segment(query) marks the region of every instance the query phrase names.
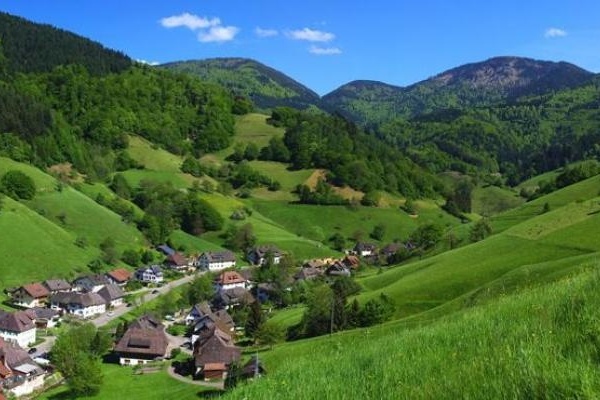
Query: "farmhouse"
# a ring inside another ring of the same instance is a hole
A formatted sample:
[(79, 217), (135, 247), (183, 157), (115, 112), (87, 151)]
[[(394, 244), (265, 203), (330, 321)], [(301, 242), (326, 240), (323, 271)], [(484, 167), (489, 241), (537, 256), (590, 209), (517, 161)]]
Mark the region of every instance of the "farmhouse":
[(47, 300), (50, 293), (46, 287), (40, 283), (30, 283), (32, 284), (25, 285), (18, 288), (12, 292), (12, 300), (15, 305), (26, 308), (31, 308), (36, 307), (43, 306)]
[(165, 357), (168, 345), (168, 340), (164, 331), (164, 326), (158, 321), (151, 316), (145, 315), (132, 322), (127, 330), (114, 348), (114, 351), (118, 354), (121, 365), (132, 365), (145, 364), (154, 360)]
[(215, 326), (202, 333), (194, 343), (194, 349), (193, 353), (194, 359), (194, 364), (196, 368), (195, 376), (205, 380), (226, 378), (227, 371), (230, 364), (239, 361), (241, 353), (240, 349), (234, 345), (232, 337)]
[(263, 245), (261, 246), (255, 247), (248, 251), (247, 256), (247, 260), (254, 265), (265, 265), (271, 256), (273, 264), (279, 264), (283, 255), (283, 254), (276, 246), (272, 245)]
[(125, 296), (125, 292), (123, 290), (119, 285), (115, 284), (108, 284), (101, 289), (98, 293), (104, 300), (107, 307), (117, 307), (123, 304), (123, 300)]
[(236, 267), (236, 258), (234, 253), (230, 251), (221, 251), (219, 252), (205, 252), (200, 255), (197, 260), (197, 264), (198, 268), (206, 269), (210, 271), (217, 271), (229, 268)]
[(91, 292), (84, 293), (74, 292), (69, 293), (58, 293), (52, 296), (50, 300), (51, 305), (51, 309), (75, 315), (84, 318), (90, 318), (95, 315), (104, 313), (106, 310), (106, 302), (104, 298), (97, 293)]
[(8, 342), (0, 338), (0, 387), (6, 390), (11, 394), (17, 397), (30, 394), (39, 389), (43, 386), (45, 373), (43, 369), (32, 360), (28, 353), (15, 343)]
[(201, 318), (208, 314), (212, 313), (212, 310), (207, 302), (202, 302), (204, 303), (195, 304), (187, 315), (185, 319), (186, 325), (193, 325), (196, 320)]
[(130, 281), (132, 277), (132, 273), (124, 268), (120, 268), (113, 270), (106, 273), (106, 277), (110, 283), (118, 285), (122, 287), (126, 285)]
[(157, 265), (151, 265), (153, 266), (148, 266), (140, 268), (135, 271), (135, 278), (140, 281), (146, 283), (156, 283), (154, 284), (163, 283), (164, 279), (163, 273), (161, 267)]
[(25, 311), (35, 322), (36, 328), (41, 329), (54, 328), (59, 321), (60, 317), (59, 312), (55, 310), (49, 308), (35, 307), (36, 308), (29, 309)]
[(81, 292), (97, 292), (110, 282), (105, 275), (101, 274), (93, 274), (76, 278), (73, 282), (73, 286), (76, 291)]
[(248, 305), (254, 302), (256, 300), (249, 291), (243, 288), (239, 287), (234, 287), (236, 288), (226, 290), (222, 290), (218, 291), (213, 300), (213, 304), (216, 308), (220, 308), (229, 309), (236, 306), (241, 305)]
[(351, 272), (349, 268), (343, 263), (339, 261), (333, 264), (327, 268), (325, 274), (329, 276), (350, 276)]
[(35, 320), (27, 311), (7, 312), (0, 310), (0, 338), (4, 339), (7, 342), (15, 343), (22, 347), (28, 346), (36, 341), (36, 329)]
[(43, 285), (47, 288), (50, 293), (51, 294), (55, 294), (59, 292), (68, 292), (72, 290), (72, 287), (70, 283), (63, 279), (51, 279), (43, 282)]
[(323, 275), (323, 270), (319, 268), (311, 267), (307, 267), (303, 268), (293, 276), (296, 281), (308, 280), (312, 280), (317, 278)]
[(166, 257), (165, 264), (166, 267), (175, 271), (183, 272), (193, 266), (191, 262), (183, 255), (180, 253), (176, 252), (171, 254)]

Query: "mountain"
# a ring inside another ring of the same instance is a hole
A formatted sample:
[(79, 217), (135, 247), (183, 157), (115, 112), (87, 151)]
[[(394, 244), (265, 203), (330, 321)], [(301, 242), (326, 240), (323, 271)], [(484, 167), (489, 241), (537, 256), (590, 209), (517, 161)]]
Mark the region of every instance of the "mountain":
[(6, 60), (7, 72), (47, 72), (60, 65), (73, 64), (83, 65), (91, 73), (97, 75), (122, 71), (132, 64), (131, 59), (122, 53), (105, 47), (101, 44), (67, 31), (49, 25), (35, 23), (0, 11), (0, 73), (2, 68), (2, 54)]
[(197, 76), (204, 80), (216, 83), (225, 87), (235, 94), (250, 98), (259, 109), (267, 109), (279, 106), (287, 106), (302, 109), (319, 104), (320, 99), (317, 94), (305, 86), (286, 75), (272, 68), (251, 59), (237, 58), (217, 58), (213, 59), (185, 61), (162, 64), (160, 68), (192, 74)]
[(323, 97), (322, 101), (326, 110), (338, 112), (356, 121), (366, 124), (377, 124), (399, 117), (408, 118), (445, 109), (451, 109), (489, 105), (501, 102), (509, 102), (521, 96), (536, 95), (579, 86), (589, 81), (595, 74), (571, 64), (563, 62), (540, 61), (527, 58), (511, 57), (498, 57), (481, 62), (464, 65), (441, 73), (431, 78), (407, 87), (398, 87), (375, 81), (355, 81), (344, 85)]

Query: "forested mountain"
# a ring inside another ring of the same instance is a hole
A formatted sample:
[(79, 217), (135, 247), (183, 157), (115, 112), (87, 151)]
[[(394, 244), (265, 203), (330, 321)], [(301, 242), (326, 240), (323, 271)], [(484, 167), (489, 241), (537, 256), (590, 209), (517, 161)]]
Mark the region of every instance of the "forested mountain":
[(132, 64), (131, 59), (122, 53), (108, 49), (98, 43), (64, 30), (48, 25), (35, 23), (0, 11), (0, 52), (7, 59), (5, 67), (9, 72), (47, 72), (56, 66), (70, 64), (78, 64), (83, 66), (92, 74), (96, 75), (122, 71)]
[(446, 109), (459, 109), (510, 102), (521, 96), (537, 95), (568, 88), (573, 88), (589, 82), (593, 74), (569, 63), (541, 61), (515, 57), (497, 57), (482, 62), (464, 65), (447, 71), (426, 80), (404, 88), (373, 81), (357, 81), (346, 84), (323, 97), (323, 105), (327, 110), (339, 112), (353, 120), (366, 125), (377, 125), (395, 118), (402, 117), (406, 118)]
[(228, 89), (235, 95), (250, 98), (259, 109), (268, 109), (279, 106), (287, 106), (302, 109), (319, 104), (320, 100), (316, 93), (288, 76), (272, 68), (253, 60), (241, 58), (218, 58), (203, 60), (175, 62), (162, 65), (161, 68), (188, 73), (199, 77), (204, 80), (222, 85)]

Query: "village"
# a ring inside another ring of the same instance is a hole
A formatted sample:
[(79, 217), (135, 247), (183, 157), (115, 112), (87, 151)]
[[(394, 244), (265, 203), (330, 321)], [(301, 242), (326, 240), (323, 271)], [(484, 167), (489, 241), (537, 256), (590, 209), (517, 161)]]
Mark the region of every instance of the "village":
[[(275, 268), (283, 264), (286, 254), (274, 245), (253, 246), (245, 255), (248, 266), (239, 266), (235, 254), (230, 251), (208, 251), (195, 256), (187, 256), (166, 245), (160, 245), (155, 249), (164, 256), (164, 263), (143, 266), (133, 271), (125, 268), (117, 268), (107, 272), (80, 276), (69, 282), (65, 279), (50, 279), (40, 282), (31, 282), (15, 288), (7, 289), (8, 305), (16, 311), (0, 311), (0, 397), (3, 391), (15, 397), (31, 395), (44, 389), (50, 376), (55, 376), (50, 355), (55, 338), (49, 333), (59, 325), (80, 321), (90, 321), (98, 328), (136, 308), (137, 304), (127, 302), (132, 293), (142, 294), (145, 301), (158, 297), (181, 285), (190, 283), (195, 278), (208, 274), (213, 277), (212, 298), (167, 316), (145, 314), (130, 322), (119, 326), (123, 331), (114, 333), (113, 360), (123, 366), (141, 366), (169, 359), (172, 354), (183, 352), (189, 355), (189, 362), (177, 365), (171, 372), (174, 377), (202, 382), (217, 382), (221, 388), (233, 364), (240, 367), (236, 372), (240, 378), (253, 378), (265, 372), (264, 368), (257, 356), (244, 357), (236, 342), (244, 336), (244, 326), (237, 326), (231, 314), (238, 308), (270, 301), (271, 282), (257, 282), (257, 271), (267, 265)], [(325, 258), (305, 260), (284, 283), (289, 286), (298, 282), (351, 276), (363, 264), (389, 260), (396, 255), (400, 248), (409, 248), (409, 244), (394, 242), (379, 250), (374, 244), (358, 242), (340, 258)], [(174, 323), (185, 326), (185, 336), (179, 337), (168, 333), (167, 327)]]

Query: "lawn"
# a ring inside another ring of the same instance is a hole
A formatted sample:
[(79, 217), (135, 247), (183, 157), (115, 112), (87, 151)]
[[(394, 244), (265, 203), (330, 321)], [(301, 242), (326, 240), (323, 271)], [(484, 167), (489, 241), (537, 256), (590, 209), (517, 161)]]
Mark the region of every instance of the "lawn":
[[(169, 376), (165, 370), (153, 373), (139, 374), (134, 374), (132, 367), (124, 367), (114, 364), (102, 364), (103, 383), (99, 394), (95, 396), (86, 398), (99, 400), (130, 399), (159, 400), (167, 399), (190, 400), (196, 400), (200, 397), (199, 393), (208, 390), (200, 386), (191, 385), (176, 380)], [(51, 400), (56, 400), (71, 399), (67, 386), (62, 386), (41, 395), (38, 399)]]

